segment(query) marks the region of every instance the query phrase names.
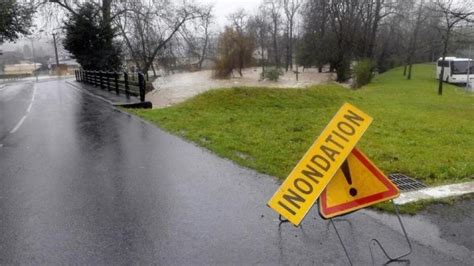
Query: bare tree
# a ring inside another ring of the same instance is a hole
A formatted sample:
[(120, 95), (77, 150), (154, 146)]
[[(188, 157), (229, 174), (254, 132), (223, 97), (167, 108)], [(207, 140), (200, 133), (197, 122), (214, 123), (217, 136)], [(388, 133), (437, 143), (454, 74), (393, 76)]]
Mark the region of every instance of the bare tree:
[[(464, 22), (472, 23), (472, 17), (474, 14), (473, 7), (466, 4), (461, 4), (452, 0), (435, 0), (433, 10), (438, 13), (442, 18), (443, 24), (438, 28), (443, 44), (442, 59), (443, 63), (445, 61), (452, 34), (455, 28), (459, 23)], [(438, 89), (438, 94), (442, 96), (443, 90), (443, 78), (445, 69), (443, 65), (439, 78)]]
[(295, 22), (295, 17), (298, 11), (302, 5), (302, 0), (283, 0), (283, 7), (286, 18), (286, 56), (286, 62), (285, 67), (286, 71), (293, 68), (293, 54), (294, 38), (293, 38)]
[[(249, 24), (249, 19), (244, 9), (240, 9), (235, 12), (229, 15), (229, 19), (232, 23), (232, 27), (226, 30), (226, 35), (225, 33), (221, 39), (233, 40), (235, 48), (231, 49), (235, 51), (235, 56), (234, 56), (239, 75), (243, 77), (242, 70), (251, 60), (254, 49), (254, 41), (253, 37), (248, 30)], [(236, 33), (232, 34), (232, 29)], [(226, 43), (224, 42), (221, 41), (221, 43)]]
[(279, 33), (281, 21), (281, 13), (280, 15), (281, 8), (280, 1), (278, 0), (267, 0), (264, 5), (268, 8), (268, 12), (270, 16), (272, 25), (271, 34), (272, 38), (273, 50), (274, 62), (277, 67), (280, 67), (281, 63), (280, 62), (280, 56), (278, 44)]
[(210, 31), (210, 25), (212, 24), (213, 20), (212, 12), (213, 6), (210, 6), (206, 8), (202, 14), (201, 21), (201, 26), (203, 30), (203, 34), (202, 47), (200, 56), (198, 64), (200, 70), (202, 69), (202, 65), (205, 59), (206, 59), (207, 53), (209, 47)]
[(336, 43), (336, 55), (334, 63), (337, 73), (337, 80), (341, 82), (346, 81), (349, 77), (350, 63), (352, 55), (351, 52), (351, 46), (354, 46), (356, 36), (358, 29), (360, 29), (362, 14), (363, 9), (362, 9), (360, 1), (354, 0), (333, 0), (329, 7), (332, 27), (334, 31)]
[(220, 34), (219, 39), (219, 57), (216, 64), (215, 71), (215, 78), (228, 78), (232, 73), (235, 68), (238, 72), (242, 78), (242, 69), (248, 65), (251, 60), (254, 47), (253, 46), (254, 42), (249, 35), (244, 32), (240, 32), (234, 27), (226, 27), (223, 33)]
[(271, 30), (271, 26), (268, 17), (268, 11), (264, 5), (259, 7), (259, 12), (250, 20), (249, 24), (250, 30), (254, 36), (257, 44), (257, 51), (260, 57), (260, 62), (262, 69), (262, 77), (265, 72), (265, 68), (267, 64), (268, 57), (269, 43), (269, 34), (268, 34)]
[(200, 18), (190, 21), (189, 25), (185, 24), (179, 32), (181, 37), (187, 45), (187, 50), (189, 55), (194, 58), (198, 58), (197, 65), (198, 69), (201, 71), (204, 60), (207, 59), (210, 47), (211, 35), (211, 26), (214, 20), (213, 13), (212, 15), (213, 6), (207, 6), (202, 8), (201, 14)]
[(126, 45), (135, 61), (141, 70), (146, 74), (151, 67), (153, 70), (153, 63), (155, 59), (166, 47), (187, 22), (203, 17), (203, 13), (201, 7), (187, 2), (177, 5), (166, 0), (151, 1), (153, 2), (143, 1), (132, 1), (123, 3), (125, 9), (130, 11), (120, 15), (117, 24), (119, 28)]
[(365, 0), (365, 10), (366, 16), (365, 27), (365, 31), (368, 36), (366, 37), (366, 41), (364, 49), (365, 49), (365, 56), (368, 58), (373, 58), (375, 49), (377, 32), (382, 19), (392, 13), (392, 1), (385, 2), (385, 0)]
[(419, 4), (418, 11), (417, 11), (415, 24), (409, 44), (406, 61), (405, 69), (408, 67), (407, 79), (410, 80), (412, 75), (412, 66), (413, 60), (417, 47), (417, 42), (420, 29), (426, 17), (424, 14), (424, 1), (422, 0)]

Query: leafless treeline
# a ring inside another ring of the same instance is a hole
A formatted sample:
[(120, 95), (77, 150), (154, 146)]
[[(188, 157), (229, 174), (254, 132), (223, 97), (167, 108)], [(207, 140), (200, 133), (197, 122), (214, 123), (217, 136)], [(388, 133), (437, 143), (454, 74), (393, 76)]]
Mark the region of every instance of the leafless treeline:
[[(242, 62), (241, 67), (251, 64), (265, 66), (274, 66), (292, 70), (296, 64), (306, 67), (318, 67), (329, 66), (330, 70), (336, 71), (338, 81), (350, 79), (350, 68), (353, 61), (365, 58), (374, 60), (377, 70), (381, 72), (398, 65), (407, 65), (406, 76), (411, 78), (411, 63), (432, 61), (467, 46), (473, 39), (473, 1), (451, 0), (262, 0), (260, 6), (253, 12), (241, 10), (229, 15), (227, 29), (231, 29), (247, 40), (240, 44), (250, 46), (238, 48), (242, 56), (251, 50), (251, 60), (236, 60)], [(170, 67), (185, 59), (200, 69), (206, 59), (215, 60), (219, 58), (219, 36), (228, 31), (216, 25), (212, 6), (204, 6), (195, 1), (147, 0), (94, 0), (100, 7), (104, 17), (116, 31), (114, 38), (121, 40), (126, 56), (141, 70), (155, 70), (154, 62)], [(71, 12), (84, 1), (56, 0), (56, 5)]]
[(283, 65), (288, 71), (294, 62), (305, 67), (315, 66), (321, 68), (326, 65), (337, 72), (337, 80), (342, 81), (349, 79), (351, 62), (365, 58), (372, 59), (380, 72), (398, 65), (407, 65), (407, 77), (411, 79), (411, 64), (415, 62), (427, 62), (466, 46), (466, 42), (474, 40), (472, 27), (473, 7), (466, 1), (442, 0), (316, 0), (296, 1), (268, 0), (263, 2), (257, 14), (249, 20), (248, 32), (254, 36), (257, 50), (263, 57), (262, 64)]

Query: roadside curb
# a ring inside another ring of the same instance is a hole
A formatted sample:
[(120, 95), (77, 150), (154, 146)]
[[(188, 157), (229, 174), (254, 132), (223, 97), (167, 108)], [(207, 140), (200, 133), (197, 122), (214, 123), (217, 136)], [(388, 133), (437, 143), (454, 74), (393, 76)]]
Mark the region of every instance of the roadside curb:
[(427, 188), (415, 191), (401, 193), (399, 197), (394, 200), (395, 204), (399, 205), (403, 205), (409, 203), (415, 202), (420, 200), (435, 199), (439, 199), (448, 197), (459, 196), (471, 193), (474, 193), (474, 181), (463, 183), (442, 186)]
[(127, 104), (123, 104), (117, 103), (112, 105), (119, 107), (135, 109), (152, 109), (152, 103), (148, 101), (144, 101), (146, 102), (135, 103)]

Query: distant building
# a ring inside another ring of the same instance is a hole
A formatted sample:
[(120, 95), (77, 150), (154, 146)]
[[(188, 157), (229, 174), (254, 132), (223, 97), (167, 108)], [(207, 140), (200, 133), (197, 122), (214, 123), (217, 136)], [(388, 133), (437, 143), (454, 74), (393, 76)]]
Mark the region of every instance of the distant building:
[(33, 75), (35, 71), (39, 70), (41, 68), (42, 64), (38, 63), (34, 63), (30, 61), (20, 61), (20, 63), (18, 64), (5, 64), (4, 69), (4, 74), (10, 75), (13, 74), (17, 75), (18, 74), (26, 74)]
[(59, 75), (70, 75), (74, 74), (74, 71), (79, 69), (80, 67), (76, 60), (72, 59), (65, 59), (59, 60), (59, 65), (57, 65), (55, 59), (51, 58), (50, 59), (48, 64), (50, 70), (50, 74), (57, 74), (59, 70)]

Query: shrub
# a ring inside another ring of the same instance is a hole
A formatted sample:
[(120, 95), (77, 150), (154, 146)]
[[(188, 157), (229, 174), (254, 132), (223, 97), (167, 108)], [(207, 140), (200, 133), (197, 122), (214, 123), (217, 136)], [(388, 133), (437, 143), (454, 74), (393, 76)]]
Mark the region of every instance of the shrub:
[(236, 69), (242, 78), (242, 69), (250, 65), (254, 48), (252, 36), (246, 34), (231, 27), (226, 27), (224, 32), (220, 34), (218, 42), (218, 47), (219, 59), (215, 66), (214, 77), (217, 78), (229, 78), (231, 75), (234, 69)]
[(269, 68), (271, 69), (266, 69), (262, 74), (262, 79), (266, 79), (265, 78), (271, 81), (275, 81), (275, 82), (279, 80), (279, 78), (283, 73), (281, 69), (277, 68)]
[(362, 60), (357, 62), (353, 70), (354, 70), (353, 77), (354, 75), (354, 80), (353, 87), (355, 88), (359, 88), (369, 83), (373, 77), (373, 73), (372, 72), (374, 65), (373, 61), (369, 59), (364, 59)]
[(230, 78), (231, 75), (234, 68), (232, 62), (227, 58), (222, 58), (218, 60), (217, 61), (214, 68), (214, 78), (219, 79), (226, 79)]

